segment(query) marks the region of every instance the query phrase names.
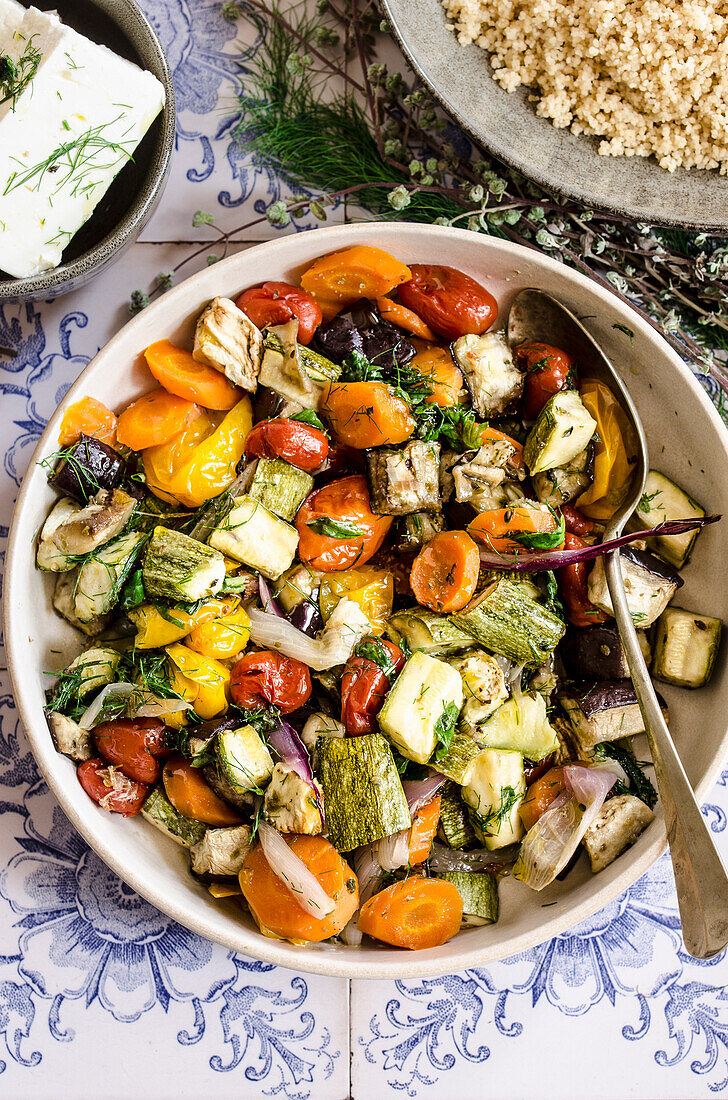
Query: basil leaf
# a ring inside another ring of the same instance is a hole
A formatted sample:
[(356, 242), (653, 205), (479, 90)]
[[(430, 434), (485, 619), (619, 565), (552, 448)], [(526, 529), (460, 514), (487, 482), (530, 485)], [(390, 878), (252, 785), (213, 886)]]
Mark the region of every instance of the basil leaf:
[(346, 539), (364, 536), (368, 532), (352, 522), (335, 520), (328, 517), (321, 517), (317, 519), (309, 522), (306, 524), (314, 533), (337, 539)]
[(563, 515), (559, 517), (559, 523), (556, 530), (551, 532), (520, 532), (509, 536), (526, 549), (541, 550), (551, 550), (560, 548), (563, 544), (565, 532), (565, 521)]
[(390, 681), (396, 673), (395, 667), (388, 651), (384, 645), (377, 639), (368, 638), (360, 642), (354, 649), (354, 655), (370, 661), (375, 664), (383, 671)]
[(122, 609), (127, 610), (139, 606), (144, 600), (144, 591), (142, 579), (142, 568), (137, 568), (128, 577), (122, 588), (119, 602)]
[(291, 420), (308, 424), (327, 434), (326, 429), (323, 423), (316, 413), (310, 409), (304, 409), (299, 412), (287, 418)]
[(442, 759), (449, 752), (453, 736), (457, 723), (459, 715), (459, 708), (455, 702), (451, 702), (446, 705), (435, 726), (435, 733), (437, 738), (438, 744), (435, 754), (435, 760)]

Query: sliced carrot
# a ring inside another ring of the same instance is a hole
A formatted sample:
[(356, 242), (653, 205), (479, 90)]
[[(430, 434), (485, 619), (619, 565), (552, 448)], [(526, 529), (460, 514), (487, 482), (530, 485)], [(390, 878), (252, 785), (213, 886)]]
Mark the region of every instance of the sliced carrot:
[(420, 552), (413, 563), (410, 575), (410, 583), (417, 601), (423, 606), (441, 613), (451, 613), (462, 609), (472, 597), (476, 589), (480, 568), (480, 557), (478, 548), (466, 531), (452, 530), (438, 533)]
[(160, 388), (147, 394), (126, 408), (121, 414), (118, 421), (117, 434), (118, 441), (134, 450), (138, 450), (167, 443), (201, 414), (201, 408), (196, 404), (183, 398), (170, 394), (167, 390)]
[(380, 297), (375, 301), (382, 317), (399, 328), (423, 340), (436, 341), (436, 335), (414, 311), (386, 297)]
[(355, 246), (348, 249), (321, 257), (314, 262), (301, 277), (301, 286), (317, 300), (321, 306), (325, 320), (330, 319), (336, 312), (362, 298), (380, 298), (412, 277), (408, 267), (383, 250), (372, 246)]
[(358, 921), (359, 930), (372, 937), (395, 946), (413, 949), (424, 949), (442, 945), (458, 932), (461, 924), (463, 908), (461, 896), (453, 883), (436, 879), (412, 876), (403, 881), (395, 883), (376, 894), (362, 906)]
[[(481, 513), (469, 524), (467, 529), (474, 539), (489, 549), (498, 552), (505, 550), (524, 550), (526, 544), (513, 536), (522, 535), (547, 535), (558, 530), (556, 515), (545, 506), (535, 505), (515, 505), (506, 508), (489, 510)], [(563, 547), (563, 540), (543, 548), (558, 549)]]
[(495, 443), (502, 442), (506, 442), (514, 447), (516, 451), (515, 455), (510, 459), (510, 465), (522, 470), (525, 469), (523, 459), (523, 445), (513, 438), (497, 429), (490, 426), (482, 425), (480, 429), (481, 438), (484, 444), (490, 442)]
[(438, 795), (429, 802), (422, 806), (415, 812), (410, 830), (409, 843), (409, 864), (413, 866), (426, 860), (430, 853), (431, 847), (439, 825), (441, 797)]
[(351, 382), (347, 383), (330, 383), (326, 391), (320, 409), (329, 421), (338, 441), (347, 445), (361, 449), (387, 444), (397, 444), (408, 440), (417, 424), (406, 403), (381, 382)]
[(175, 754), (166, 761), (163, 771), (163, 782), (167, 797), (177, 811), (184, 816), (211, 826), (224, 827), (242, 824), (242, 819), (232, 808), (215, 794), (205, 781), (199, 768), (195, 768), (180, 754)]
[(519, 811), (524, 828), (528, 831), (539, 819), (551, 803), (565, 788), (565, 784), (563, 767), (559, 766), (550, 769), (542, 776), (531, 784), (521, 805)]
[(425, 399), (427, 403), (432, 403), (445, 407), (457, 405), (464, 395), (463, 375), (454, 363), (449, 349), (434, 345), (425, 345), (411, 361), (410, 365), (420, 373), (432, 388), (432, 394)]
[(151, 373), (160, 384), (170, 393), (213, 410), (229, 410), (241, 399), (242, 391), (231, 384), (224, 374), (205, 364), (197, 362), (189, 351), (177, 347), (168, 340), (160, 340), (148, 347), (144, 354)]
[(116, 440), (117, 418), (102, 402), (90, 397), (85, 397), (67, 408), (62, 419), (59, 435), (59, 445), (64, 448), (76, 443), (82, 434), (93, 437), (112, 446)]
[(239, 874), (240, 887), (252, 914), (263, 933), (295, 941), (318, 942), (339, 933), (350, 920), (358, 906), (358, 882), (355, 874), (329, 841), (319, 836), (290, 835), (285, 838), (289, 846), (315, 876), (326, 894), (335, 902), (335, 909), (325, 917), (315, 917), (302, 908), (295, 896), (271, 868), (259, 844), (249, 852)]

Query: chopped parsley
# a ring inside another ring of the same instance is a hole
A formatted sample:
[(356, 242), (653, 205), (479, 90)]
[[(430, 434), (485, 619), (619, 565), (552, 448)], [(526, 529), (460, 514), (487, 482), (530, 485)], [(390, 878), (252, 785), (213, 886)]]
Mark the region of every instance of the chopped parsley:
[(446, 756), (450, 749), (459, 715), (459, 708), (455, 702), (451, 702), (446, 705), (435, 726), (435, 732), (438, 744), (435, 753), (435, 760), (439, 760)]

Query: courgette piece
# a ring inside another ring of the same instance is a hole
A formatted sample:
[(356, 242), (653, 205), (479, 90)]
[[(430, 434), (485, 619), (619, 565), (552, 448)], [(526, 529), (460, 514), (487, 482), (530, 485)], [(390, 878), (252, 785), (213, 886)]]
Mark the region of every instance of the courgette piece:
[(508, 697), (509, 692), (506, 686), (504, 672), (494, 657), (482, 651), (475, 650), (460, 657), (451, 658), (449, 662), (461, 673), (465, 701), (461, 714), (461, 721), (467, 728), (472, 729), (495, 712)]
[(154, 530), (145, 554), (142, 577), (145, 593), (149, 596), (192, 603), (214, 594), (221, 588), (225, 575), (225, 564), (223, 556), (219, 551), (182, 533), (158, 525)]
[(439, 832), (447, 845), (452, 849), (463, 849), (474, 845), (476, 841), (475, 834), (472, 828), (466, 806), (462, 799), (459, 786), (456, 782), (448, 781), (443, 787), (441, 797)]
[(545, 606), (530, 597), (521, 585), (502, 576), (490, 585), (460, 612), (450, 617), (454, 625), (493, 652), (504, 656), (517, 663), (539, 666), (550, 656), (565, 633), (565, 624)]
[[(676, 484), (664, 475), (654, 470), (650, 470), (647, 475), (643, 494), (639, 501), (635, 512), (640, 528), (649, 528), (669, 520), (698, 518), (705, 515), (705, 509)], [(663, 557), (679, 570), (687, 562), (699, 533), (699, 529), (678, 535), (666, 536), (658, 536), (647, 540), (648, 547)]]
[[(335, 381), (340, 377), (342, 367), (307, 345), (298, 344), (297, 351), (301, 364), (309, 376), (316, 381), (325, 383)], [(265, 330), (265, 347), (281, 352), (283, 346), (275, 328)]]
[(226, 790), (236, 797), (254, 792), (258, 793), (270, 780), (274, 767), (271, 754), (252, 725), (245, 725), (236, 729), (224, 730), (216, 734), (215, 751), (218, 778)]
[(471, 810), (471, 821), (478, 840), (491, 850), (497, 849), (517, 842), (523, 837), (523, 828), (519, 812), (526, 790), (523, 758), (520, 752), (505, 750), (483, 749), (471, 767), (466, 784), (462, 787), (462, 797)]
[(441, 655), (465, 648), (473, 644), (471, 635), (456, 625), (451, 618), (417, 607), (397, 612), (389, 617), (386, 630), (387, 635), (397, 643), (404, 641), (413, 652), (417, 650), (434, 655)]
[(328, 837), (338, 851), (347, 852), (410, 827), (411, 819), (406, 798), (390, 746), (381, 734), (376, 733), (349, 738), (341, 737), (319, 738), (317, 742), (318, 766), (324, 797)]
[(564, 466), (551, 468), (533, 476), (532, 483), (537, 499), (542, 503), (557, 508), (579, 496), (593, 481), (593, 464), (594, 448), (590, 443), (586, 448)]
[(551, 469), (565, 467), (585, 449), (597, 428), (596, 422), (588, 412), (576, 390), (564, 390), (551, 397), (541, 411), (535, 424), (528, 435), (524, 448), (524, 460), (532, 475)]
[(206, 878), (236, 878), (242, 867), (250, 847), (251, 831), (247, 824), (223, 828), (207, 828), (202, 837), (191, 849), (191, 866), (194, 874)]
[(263, 457), (258, 460), (253, 478), (248, 491), (249, 497), (259, 501), (269, 510), (287, 522), (291, 522), (305, 499), (313, 489), (314, 479), (307, 473), (278, 458)]
[(264, 804), (264, 816), (279, 832), (312, 835), (320, 834), (323, 828), (323, 822), (319, 804), (321, 793), (310, 784), (300, 777), (292, 767), (277, 763), (265, 793)]
[(193, 359), (212, 367), (225, 375), (232, 384), (251, 392), (255, 392), (263, 353), (263, 336), (253, 322), (229, 299), (217, 296), (203, 311), (197, 322), (194, 341)]
[(143, 804), (141, 810), (142, 816), (162, 832), (183, 847), (191, 848), (202, 839), (206, 831), (206, 826), (202, 823), (187, 817), (178, 812), (167, 798), (162, 785), (152, 790)]
[(699, 615), (678, 607), (667, 607), (657, 622), (653, 671), (654, 677), (660, 681), (688, 688), (702, 687), (710, 680), (720, 644), (723, 624), (719, 618)]
[(81, 699), (107, 685), (113, 682), (116, 678), (115, 671), (121, 660), (121, 653), (109, 647), (100, 646), (87, 649), (76, 657), (63, 671), (62, 677), (74, 676), (76, 695)]
[(299, 323), (294, 319), (288, 324), (265, 330), (265, 347), (259, 377), (259, 384), (304, 407), (318, 407), (327, 385), (339, 377), (341, 368), (312, 349), (297, 343), (296, 338)]
[(432, 757), (438, 740), (438, 731), (445, 721), (451, 728), (463, 704), (463, 689), (461, 676), (457, 670), (436, 658), (417, 651), (409, 658), (392, 688), (388, 692), (378, 716), (380, 728), (405, 758), (424, 764)]
[(220, 526), (215, 527), (210, 537), (210, 545), (230, 557), (257, 570), (269, 579), (275, 580), (291, 566), (298, 544), (298, 533), (294, 528), (275, 515), (260, 502), (249, 496), (243, 496)]
[(521, 694), (518, 698), (511, 698), (477, 728), (477, 736), (482, 745), (489, 748), (516, 750), (532, 761), (537, 761), (557, 751), (558, 741), (556, 733), (548, 721), (545, 701), (542, 695)]
[(486, 872), (465, 872), (453, 871), (439, 873), (436, 877), (455, 885), (463, 900), (463, 924), (467, 926), (481, 926), (497, 922), (499, 914), (498, 881), (493, 874)]
[(452, 345), (452, 354), (455, 362), (462, 372), (471, 395), (473, 407), (480, 416), (485, 417), (502, 414), (521, 396), (524, 384), (524, 376), (515, 365), (511, 351), (502, 332), (491, 332), (480, 335), (469, 334), (459, 337)]
[(471, 732), (464, 728), (460, 727), (453, 732), (448, 751), (432, 761), (432, 766), (439, 772), (460, 785), (466, 782), (469, 770), (482, 748)]
[(75, 614), (81, 622), (92, 622), (109, 613), (118, 601), (121, 589), (135, 562), (146, 537), (142, 532), (132, 531), (117, 538), (100, 549), (80, 567), (76, 583), (75, 600)]

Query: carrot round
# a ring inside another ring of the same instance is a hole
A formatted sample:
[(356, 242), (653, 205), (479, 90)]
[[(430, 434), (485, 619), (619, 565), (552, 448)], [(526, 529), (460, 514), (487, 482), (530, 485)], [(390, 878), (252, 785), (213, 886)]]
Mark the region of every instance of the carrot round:
[(230, 410), (242, 397), (241, 390), (231, 384), (224, 374), (205, 364), (197, 362), (189, 351), (177, 347), (168, 340), (160, 340), (148, 347), (144, 354), (151, 373), (160, 384), (170, 393), (213, 410)]
[(239, 875), (240, 887), (254, 918), (264, 933), (295, 941), (318, 942), (337, 934), (345, 927), (358, 907), (358, 882), (355, 874), (330, 843), (321, 836), (292, 835), (285, 838), (291, 849), (315, 876), (325, 892), (335, 903), (333, 911), (323, 918), (315, 917), (302, 908), (295, 895), (271, 869), (260, 845), (249, 851)]
[(119, 417), (117, 428), (117, 439), (122, 444), (136, 450), (167, 443), (202, 413), (197, 404), (169, 393), (161, 387), (145, 395), (124, 410)]
[(439, 533), (420, 551), (413, 563), (410, 575), (410, 583), (417, 601), (423, 606), (441, 613), (450, 613), (463, 609), (475, 592), (480, 570), (480, 558), (478, 548), (466, 531), (451, 530)]
[(301, 287), (320, 303), (325, 321), (330, 319), (336, 312), (362, 298), (376, 299), (383, 296), (412, 277), (410, 269), (384, 250), (370, 246), (355, 246), (348, 249), (321, 257), (314, 262), (301, 277)]
[(460, 930), (463, 908), (462, 899), (455, 885), (446, 881), (413, 876), (405, 880), (395, 883), (373, 896), (362, 906), (358, 921), (359, 930), (372, 937), (395, 946), (416, 950), (441, 946)]
[(416, 422), (405, 401), (394, 394), (383, 382), (352, 382), (348, 383), (332, 383), (328, 386), (320, 409), (330, 422), (338, 441), (355, 448), (364, 449), (385, 444), (398, 444), (408, 439), (414, 430)]
[(429, 856), (432, 844), (438, 828), (440, 816), (441, 797), (438, 795), (429, 802), (418, 809), (413, 818), (409, 838), (409, 864), (413, 866), (426, 860)]
[(422, 339), (434, 342), (437, 338), (435, 334), (414, 311), (386, 297), (380, 297), (375, 301), (382, 317), (400, 329)]
[(64, 414), (59, 432), (59, 445), (64, 448), (77, 442), (82, 434), (93, 437), (112, 446), (116, 440), (117, 418), (103, 403), (92, 397), (85, 397), (67, 408)]
[(445, 407), (457, 405), (464, 391), (462, 374), (453, 361), (450, 350), (436, 345), (430, 345), (420, 350), (411, 361), (410, 366), (418, 371), (432, 388), (432, 394), (425, 399), (427, 403), (432, 403)]
[[(520, 505), (499, 509), (493, 509), (480, 513), (468, 526), (467, 530), (473, 538), (491, 550), (499, 552), (505, 550), (524, 550), (524, 543), (513, 536), (525, 534), (548, 534), (556, 531), (558, 526), (556, 518), (550, 510), (532, 506)], [(555, 549), (564, 546), (562, 541), (558, 546), (549, 547)]]
[(180, 754), (175, 754), (168, 759), (163, 770), (163, 782), (167, 797), (177, 811), (184, 816), (211, 826), (222, 827), (237, 825), (242, 823), (240, 816), (226, 803), (215, 794), (205, 781), (199, 768), (195, 768)]

